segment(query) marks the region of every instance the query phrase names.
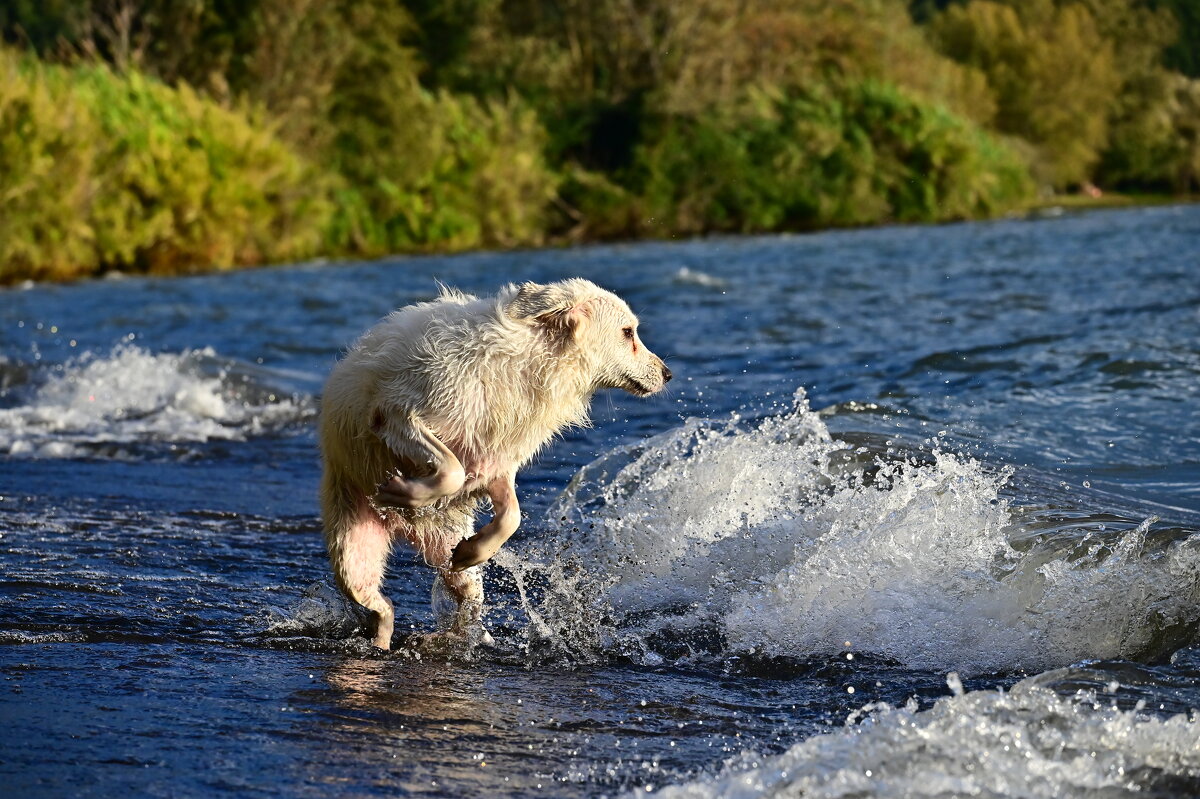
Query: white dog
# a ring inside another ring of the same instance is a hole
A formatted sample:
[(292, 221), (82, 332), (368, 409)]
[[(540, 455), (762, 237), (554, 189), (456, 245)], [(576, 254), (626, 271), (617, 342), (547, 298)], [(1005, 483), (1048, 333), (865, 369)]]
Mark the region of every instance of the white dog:
[[(324, 467), (321, 495), (326, 542), (337, 584), (349, 598), (375, 613), (378, 620), (374, 645), (389, 649), (395, 620), (392, 603), (380, 591), (391, 543), (398, 538), (410, 543), (435, 570), (434, 607), (447, 610), (440, 622), (459, 634), (476, 628), (484, 597), (478, 565), (491, 558), (521, 522), (514, 480), (516, 472), (561, 429), (586, 423), (590, 398), (598, 388), (622, 388), (642, 397), (658, 392), (672, 376), (666, 365), (640, 342), (637, 319), (624, 301), (586, 280), (574, 279), (545, 285), (531, 283), (503, 288), (497, 297), (478, 299), (446, 288), (436, 300), (399, 309), (363, 335), (334, 369), (323, 393), (320, 436)], [(471, 535), (477, 506), (486, 495), (494, 511), (490, 522)]]

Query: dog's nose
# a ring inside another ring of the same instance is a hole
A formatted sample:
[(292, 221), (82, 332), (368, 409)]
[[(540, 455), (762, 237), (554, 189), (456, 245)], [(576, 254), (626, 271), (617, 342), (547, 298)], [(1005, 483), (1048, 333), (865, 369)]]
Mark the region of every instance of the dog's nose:
[(669, 381), (672, 379), (673, 375), (670, 369), (664, 364), (662, 368), (663, 379), (664, 383)]

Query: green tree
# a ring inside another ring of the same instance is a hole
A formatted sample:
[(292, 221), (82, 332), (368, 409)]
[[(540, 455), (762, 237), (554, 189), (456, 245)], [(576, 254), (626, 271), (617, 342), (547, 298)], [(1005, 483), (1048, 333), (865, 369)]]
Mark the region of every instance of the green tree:
[(1178, 35), (1178, 23), (1166, 8), (1155, 9), (1127, 0), (1079, 0), (1089, 7), (1103, 35), (1113, 46), (1121, 85), (1109, 109), (1109, 142), (1096, 171), (1096, 181), (1107, 187), (1172, 190), (1176, 184), (1182, 150), (1180, 146), (1181, 131), (1175, 125), (1181, 119), (1176, 112), (1175, 88), (1179, 77), (1162, 66), (1164, 53)]
[(1001, 211), (1027, 198), (1030, 190), (1026, 164), (1018, 155), (968, 121), (918, 101), (896, 87), (870, 80), (817, 87), (751, 90), (739, 106), (716, 108), (696, 116), (678, 115), (666, 118), (642, 144), (624, 182), (640, 202), (637, 218), (652, 232), (656, 227), (692, 233), (715, 229), (742, 232), (875, 223), (882, 221), (928, 221), (981, 216)]
[(1173, 78), (1172, 94), (1170, 108), (1172, 127), (1176, 131), (1175, 146), (1170, 162), (1172, 166), (1172, 187), (1176, 192), (1184, 193), (1200, 191), (1200, 79), (1190, 78), (1176, 74)]
[(977, 0), (965, 6), (951, 6), (934, 20), (931, 26), (936, 43), (952, 58), (982, 70), (995, 93), (998, 108), (995, 124), (1000, 131), (1022, 137), (1036, 146), (1040, 155), (1034, 166), (1040, 179), (1058, 189), (1088, 180), (1108, 141), (1110, 110), (1122, 85), (1113, 45), (1104, 37), (1091, 12), (1079, 3), (1056, 6), (1052, 0), (1013, 0), (1003, 3), (990, 0)]
[(1153, 8), (1171, 11), (1179, 30), (1178, 38), (1165, 49), (1163, 64), (1169, 69), (1193, 78), (1200, 78), (1200, 4), (1193, 0), (1150, 0)]

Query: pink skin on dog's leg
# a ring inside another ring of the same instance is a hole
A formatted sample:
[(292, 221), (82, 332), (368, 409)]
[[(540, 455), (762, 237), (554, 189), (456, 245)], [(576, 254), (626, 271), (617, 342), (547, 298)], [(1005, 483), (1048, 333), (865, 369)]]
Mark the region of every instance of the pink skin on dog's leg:
[(520, 512), (513, 474), (495, 479), (486, 487), (493, 506), (493, 519), (472, 536), (456, 545), (450, 560), (450, 571), (459, 572), (472, 566), (485, 562), (493, 556), (518, 528), (520, 521)]
[(338, 583), (349, 597), (375, 614), (378, 620), (373, 645), (384, 650), (390, 649), (394, 625), (393, 603), (381, 593), (382, 578), (390, 550), (390, 534), (376, 513), (364, 499), (358, 505), (354, 522), (341, 536), (340, 546), (333, 551), (333, 566)]

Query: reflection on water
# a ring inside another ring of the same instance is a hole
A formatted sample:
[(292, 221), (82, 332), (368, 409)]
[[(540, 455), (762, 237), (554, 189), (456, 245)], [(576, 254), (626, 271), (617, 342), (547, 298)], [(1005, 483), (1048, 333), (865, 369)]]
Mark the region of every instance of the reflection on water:
[[(321, 713), (317, 734), (329, 743), (323, 762), (307, 762), (305, 780), (318, 784), (329, 781), (330, 768), (359, 770), (370, 783), (406, 794), (435, 792), (439, 781), (480, 796), (490, 782), (478, 773), (502, 758), (512, 759), (516, 746), (512, 714), (487, 695), (485, 680), (471, 669), (435, 664), (408, 663), (399, 671), (393, 662), (381, 660), (348, 660), (335, 663), (324, 670), (328, 709)], [(533, 785), (526, 780), (511, 786), (516, 793)], [(505, 772), (518, 774), (529, 769), (509, 768)], [(306, 701), (304, 690), (296, 695), (299, 702)]]

